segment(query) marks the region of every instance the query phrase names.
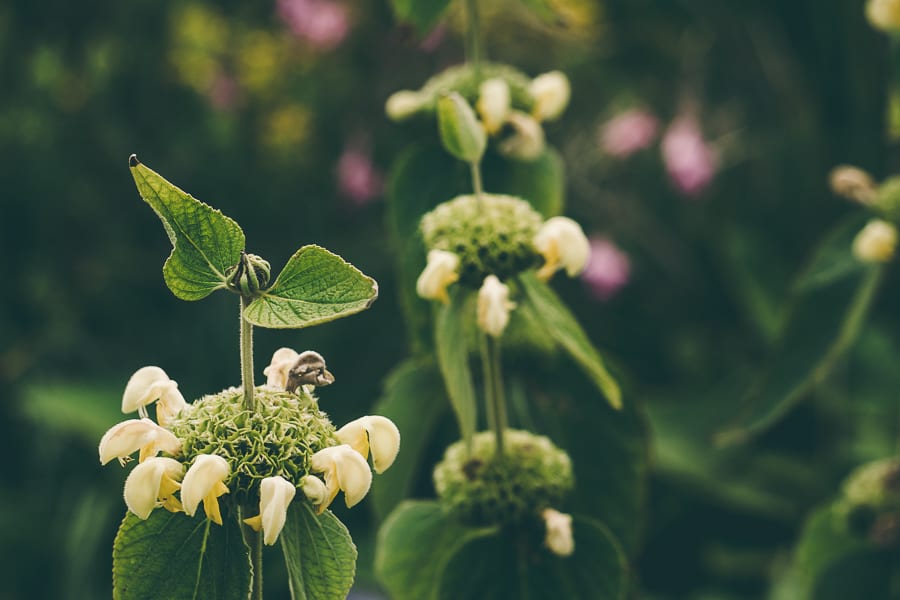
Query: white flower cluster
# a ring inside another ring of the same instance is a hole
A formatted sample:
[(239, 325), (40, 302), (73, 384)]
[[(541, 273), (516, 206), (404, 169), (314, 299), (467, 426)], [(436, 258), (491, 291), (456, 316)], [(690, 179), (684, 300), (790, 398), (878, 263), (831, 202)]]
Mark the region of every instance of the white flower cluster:
[[(194, 457), (189, 466), (183, 462), (182, 443), (167, 427), (181, 412), (193, 410), (163, 370), (153, 366), (140, 369), (130, 378), (123, 397), (122, 412), (138, 412), (140, 418), (127, 420), (110, 428), (99, 442), (99, 457), (102, 465), (116, 459), (124, 466), (139, 451), (138, 464), (127, 477), (124, 488), (124, 499), (129, 510), (141, 519), (147, 519), (157, 506), (194, 517), (201, 501), (207, 518), (221, 526), (222, 517), (218, 499), (229, 492), (227, 485), (232, 469), (225, 457), (212, 454), (200, 454)], [(264, 542), (270, 545), (275, 543), (285, 523), (288, 506), (299, 488), (320, 513), (330, 505), (339, 491), (344, 491), (346, 506), (351, 507), (364, 498), (371, 486), (372, 472), (367, 461), (371, 451), (375, 471), (380, 474), (392, 464), (399, 450), (400, 434), (393, 422), (382, 416), (365, 416), (349, 423), (334, 433), (340, 445), (321, 448), (312, 454), (309, 461), (310, 471), (296, 484), (279, 475), (262, 478), (259, 484), (259, 514), (244, 521), (255, 530), (263, 532)], [(302, 356), (289, 349), (280, 349), (267, 369), (270, 381), (283, 379), (291, 357)], [(147, 417), (147, 406), (155, 402), (158, 424)]]

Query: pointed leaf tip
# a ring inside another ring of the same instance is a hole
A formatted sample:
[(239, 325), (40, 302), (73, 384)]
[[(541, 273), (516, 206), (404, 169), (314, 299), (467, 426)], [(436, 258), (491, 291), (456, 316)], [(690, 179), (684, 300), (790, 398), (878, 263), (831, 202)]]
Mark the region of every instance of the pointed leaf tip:
[(139, 165), (140, 163), (135, 153), (129, 156), (129, 165), (132, 169), (133, 168)]

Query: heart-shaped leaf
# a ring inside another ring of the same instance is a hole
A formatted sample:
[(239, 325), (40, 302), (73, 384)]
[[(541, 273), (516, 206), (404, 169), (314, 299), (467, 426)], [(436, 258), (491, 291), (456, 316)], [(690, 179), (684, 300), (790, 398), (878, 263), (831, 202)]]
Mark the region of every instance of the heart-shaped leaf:
[(309, 245), (301, 248), (292, 256), (271, 287), (250, 303), (244, 311), (244, 318), (254, 325), (269, 328), (302, 328), (327, 322), (357, 313), (369, 307), (378, 296), (377, 283), (340, 257), (316, 245)]

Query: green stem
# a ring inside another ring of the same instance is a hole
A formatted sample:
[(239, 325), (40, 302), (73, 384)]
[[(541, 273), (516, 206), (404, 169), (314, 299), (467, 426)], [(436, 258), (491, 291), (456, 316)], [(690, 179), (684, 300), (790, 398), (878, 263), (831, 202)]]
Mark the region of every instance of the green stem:
[(251, 600), (263, 600), (263, 536), (261, 532), (253, 532), (255, 538), (251, 553), (251, 560), (253, 576), (253, 582)]
[(240, 339), (241, 373), (243, 392), (243, 401), (245, 409), (255, 411), (254, 390), (253, 355), (253, 325), (245, 319), (243, 315), (246, 307), (250, 303), (250, 298), (242, 296), (240, 304)]
[(466, 61), (472, 64), (475, 70), (476, 75), (480, 75), (482, 55), (480, 29), (480, 18), (477, 5), (477, 0), (466, 0), (467, 25), (466, 36)]
[(492, 383), (492, 363), (488, 346), (488, 336), (485, 332), (480, 332), (479, 337), (479, 346), (482, 363), (483, 383), (487, 425), (489, 430), (497, 431), (497, 416), (495, 412), (495, 404), (493, 397), (495, 391), (495, 387)]
[(502, 435), (508, 428), (508, 419), (506, 402), (502, 372), (501, 349), (499, 339), (492, 340), (493, 344), (492, 360), (493, 364), (494, 396), (498, 423), (497, 426)]
[(504, 453), (504, 433), (507, 426), (507, 416), (505, 402), (503, 395), (502, 375), (500, 367), (499, 341), (488, 335), (483, 335), (485, 339), (483, 357), (483, 362), (486, 366), (485, 373), (485, 385), (487, 400), (488, 414), (493, 416), (492, 428), (495, 434), (496, 452), (498, 456)]

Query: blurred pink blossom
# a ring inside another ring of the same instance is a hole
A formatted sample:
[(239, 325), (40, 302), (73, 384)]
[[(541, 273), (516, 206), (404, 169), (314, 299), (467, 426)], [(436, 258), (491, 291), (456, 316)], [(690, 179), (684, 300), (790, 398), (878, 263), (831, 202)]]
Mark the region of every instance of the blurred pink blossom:
[(336, 173), (340, 193), (354, 204), (360, 206), (367, 204), (382, 194), (384, 182), (381, 172), (376, 168), (371, 159), (371, 153), (368, 141), (365, 137), (359, 136), (347, 143), (337, 163)]
[(216, 109), (222, 111), (227, 111), (233, 109), (238, 100), (240, 91), (237, 81), (231, 76), (224, 74), (219, 74), (215, 79), (207, 92), (207, 96), (212, 106)]
[(277, 0), (278, 14), (291, 30), (295, 36), (305, 40), (318, 49), (323, 50), (331, 50), (340, 44), (349, 32), (350, 26), (348, 11), (344, 5), (328, 0)]
[(643, 109), (631, 109), (618, 114), (601, 126), (600, 133), (600, 145), (603, 151), (618, 158), (625, 158), (650, 146), (658, 134), (659, 122), (655, 115)]
[(599, 300), (604, 301), (613, 297), (630, 280), (631, 266), (628, 255), (620, 249), (609, 239), (603, 236), (593, 236), (590, 241), (590, 256), (586, 267), (580, 276), (589, 289), (592, 296)]
[(419, 43), (419, 48), (425, 52), (432, 52), (437, 49), (444, 40), (446, 36), (447, 29), (445, 24), (441, 23), (432, 29), (424, 39)]
[(675, 119), (668, 127), (663, 137), (661, 145), (662, 157), (669, 175), (678, 190), (689, 196), (696, 196), (705, 189), (714, 177), (718, 166), (718, 156), (714, 149), (705, 141), (696, 118), (689, 115), (683, 115)]

